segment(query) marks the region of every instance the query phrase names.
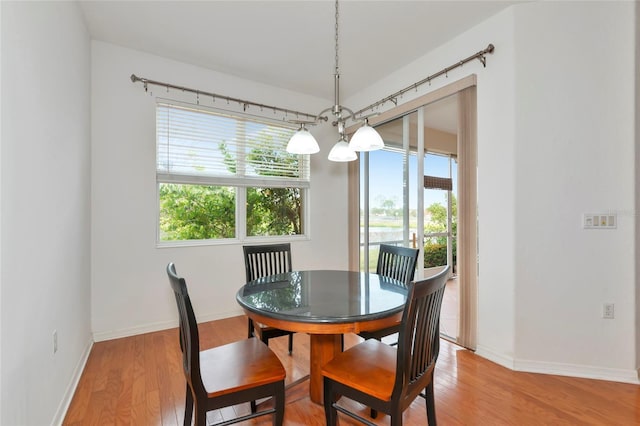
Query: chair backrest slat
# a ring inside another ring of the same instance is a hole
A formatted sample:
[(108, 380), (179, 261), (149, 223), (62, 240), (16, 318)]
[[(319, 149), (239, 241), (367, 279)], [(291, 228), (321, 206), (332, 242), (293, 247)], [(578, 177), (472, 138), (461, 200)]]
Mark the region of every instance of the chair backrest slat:
[(394, 394), (400, 393), (403, 395), (419, 393), (428, 383), (431, 371), (435, 366), (439, 351), (439, 321), (442, 302), (449, 271), (448, 265), (443, 271), (429, 278), (409, 284), (409, 292), (404, 310), (399, 333), (398, 346), (397, 373)]
[(278, 274), (292, 271), (291, 252), (291, 248), (289, 243), (262, 245), (246, 246), (243, 247), (245, 262), (246, 281), (249, 282), (265, 276)]
[(377, 274), (402, 282), (406, 286), (412, 281), (414, 277), (419, 250), (417, 249), (381, 244), (379, 254), (376, 270)]

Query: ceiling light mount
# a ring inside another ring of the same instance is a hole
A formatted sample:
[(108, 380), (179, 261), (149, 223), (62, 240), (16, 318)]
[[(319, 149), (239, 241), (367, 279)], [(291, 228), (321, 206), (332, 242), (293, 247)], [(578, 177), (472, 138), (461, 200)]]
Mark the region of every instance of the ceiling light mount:
[[(320, 121), (321, 119), (328, 120), (325, 114), (329, 112), (336, 118), (332, 123), (334, 127), (338, 127), (338, 141), (331, 150), (328, 156), (328, 160), (340, 162), (357, 160), (356, 151), (369, 151), (384, 148), (384, 143), (382, 137), (368, 123), (366, 119), (362, 128), (358, 129), (354, 137), (360, 132), (356, 144), (348, 142), (345, 132), (346, 124), (346, 120), (351, 120), (356, 121), (355, 115), (352, 110), (341, 105), (339, 96), (340, 92), (339, 82), (340, 78), (339, 67), (339, 9), (338, 0), (335, 0), (335, 62), (334, 85), (334, 105), (320, 112), (316, 117), (316, 121)], [(300, 128), (292, 137), (287, 146), (287, 151), (294, 153), (304, 149), (297, 144), (302, 142), (302, 135), (307, 136), (308, 130), (305, 134), (304, 124)], [(364, 132), (359, 131), (366, 127)], [(318, 143), (313, 139), (316, 145)], [(343, 112), (347, 112), (346, 116)]]

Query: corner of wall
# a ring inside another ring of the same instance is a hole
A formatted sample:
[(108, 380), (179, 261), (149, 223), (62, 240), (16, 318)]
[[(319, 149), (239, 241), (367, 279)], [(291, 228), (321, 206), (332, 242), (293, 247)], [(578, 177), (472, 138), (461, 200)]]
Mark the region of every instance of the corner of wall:
[(94, 343), (92, 339), (89, 339), (81, 356), (74, 370), (66, 390), (61, 400), (53, 420), (52, 419), (52, 424), (57, 426), (62, 425), (78, 384), (87, 362)]
[[(2, 329), (2, 270), (1, 266), (2, 252), (2, 243), (1, 245), (2, 237), (2, 218), (0, 213), (0, 330)], [(2, 102), (0, 102), (0, 165), (2, 158)], [(2, 94), (2, 55), (0, 55), (0, 99), (2, 99), (1, 92)], [(0, 377), (3, 377), (2, 370), (2, 340), (0, 337)], [(2, 6), (0, 3), (0, 46), (2, 42)], [(2, 211), (2, 194), (0, 190), (0, 212)], [(0, 419), (2, 419), (2, 401), (0, 398)], [(0, 188), (2, 187), (1, 182), (1, 174), (0, 177)]]
[[(640, 121), (639, 117), (640, 107), (640, 4), (634, 2), (635, 12), (635, 100), (634, 106), (635, 114), (635, 165), (635, 245), (635, 256), (636, 260), (640, 251)], [(635, 296), (636, 294), (635, 307), (636, 322), (635, 331), (636, 365), (639, 380), (640, 378), (640, 263), (635, 261)]]

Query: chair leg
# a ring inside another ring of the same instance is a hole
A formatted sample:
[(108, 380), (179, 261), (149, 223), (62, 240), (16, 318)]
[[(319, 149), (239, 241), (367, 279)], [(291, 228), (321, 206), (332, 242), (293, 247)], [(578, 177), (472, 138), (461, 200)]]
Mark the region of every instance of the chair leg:
[(337, 410), (333, 407), (334, 399), (331, 383), (327, 378), (324, 378), (324, 403), (326, 423), (327, 426), (336, 426), (337, 422)]
[(184, 415), (184, 426), (191, 426), (191, 422), (193, 413), (193, 396), (191, 392), (188, 383), (186, 386), (185, 408)]
[(207, 415), (206, 409), (202, 408), (200, 408), (196, 401), (195, 408), (195, 417), (194, 426), (207, 426), (206, 413)]
[(282, 426), (284, 418), (285, 403), (284, 380), (277, 385), (277, 389), (273, 397), (274, 399), (275, 412), (273, 416), (273, 426)]
[(390, 425), (393, 426), (402, 426), (403, 424), (403, 411), (397, 406), (398, 407), (394, 407), (391, 411), (390, 418), (391, 416)]
[[(373, 419), (377, 418), (378, 414), (377, 410), (373, 409), (370, 410), (370, 415)], [(381, 342), (382, 342), (382, 337), (380, 336), (376, 336), (375, 339)], [(390, 346), (394, 346), (397, 345), (397, 341), (395, 342), (390, 343)], [(400, 425), (402, 421), (401, 417), (403, 415), (401, 414), (400, 414)]]
[(254, 325), (252, 320), (250, 319), (248, 319), (248, 338), (249, 338), (253, 337), (254, 333)]
[(292, 354), (293, 346), (293, 334), (289, 334), (288, 346), (289, 354), (290, 355)]
[(436, 426), (437, 423), (436, 418), (435, 405), (434, 390), (433, 379), (426, 388), (425, 397), (427, 416), (429, 426)]

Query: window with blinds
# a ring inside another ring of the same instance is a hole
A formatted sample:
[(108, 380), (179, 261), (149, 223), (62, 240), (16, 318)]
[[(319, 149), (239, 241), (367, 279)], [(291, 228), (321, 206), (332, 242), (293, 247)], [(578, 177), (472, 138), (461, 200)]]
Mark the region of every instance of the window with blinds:
[(304, 234), (303, 217), (306, 194), (310, 185), (309, 156), (286, 153), (287, 142), (296, 129), (283, 123), (252, 116), (168, 102), (158, 101), (156, 113), (156, 174), (159, 198), (159, 241), (218, 240), (291, 236)]

